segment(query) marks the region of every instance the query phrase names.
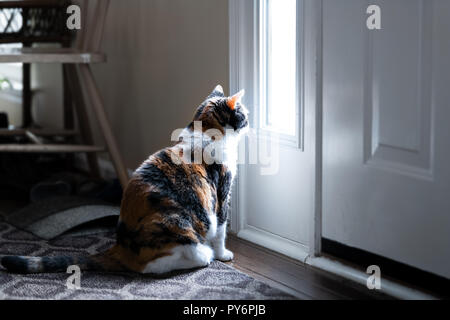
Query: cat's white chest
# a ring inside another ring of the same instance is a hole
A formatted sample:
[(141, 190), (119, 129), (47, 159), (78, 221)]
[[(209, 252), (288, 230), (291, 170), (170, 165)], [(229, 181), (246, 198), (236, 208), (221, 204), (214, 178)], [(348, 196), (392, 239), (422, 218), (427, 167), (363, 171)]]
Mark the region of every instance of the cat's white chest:
[(224, 138), (223, 145), (223, 155), (222, 164), (226, 166), (229, 171), (231, 171), (232, 177), (236, 176), (235, 175), (237, 170), (238, 154), (239, 134), (234, 132), (234, 131), (227, 127), (228, 133)]

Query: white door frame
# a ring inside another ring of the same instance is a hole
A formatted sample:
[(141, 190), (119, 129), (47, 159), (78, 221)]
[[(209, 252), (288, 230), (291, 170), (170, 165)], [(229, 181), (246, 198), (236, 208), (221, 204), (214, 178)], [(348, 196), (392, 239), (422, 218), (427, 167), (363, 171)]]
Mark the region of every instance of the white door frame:
[[(315, 146), (315, 150), (308, 150), (313, 154), (311, 166), (314, 184), (310, 186), (314, 191), (313, 208), (311, 213), (310, 226), (310, 242), (306, 253), (297, 255), (304, 257), (317, 256), (321, 254), (322, 216), (321, 212), (322, 204), (322, 4), (322, 0), (297, 0), (302, 5), (303, 13), (303, 43), (299, 44), (301, 49), (304, 68), (304, 86), (303, 91), (305, 126), (305, 139), (310, 139), (310, 146)], [(260, 0), (229, 0), (230, 72), (230, 92), (236, 92), (242, 88), (246, 89), (246, 103), (249, 108), (256, 108), (259, 104), (258, 100), (259, 76), (259, 4)], [(245, 202), (246, 176), (245, 164), (239, 168), (234, 188), (231, 209), (231, 231), (239, 235), (245, 224), (244, 217), (240, 212), (239, 203)]]

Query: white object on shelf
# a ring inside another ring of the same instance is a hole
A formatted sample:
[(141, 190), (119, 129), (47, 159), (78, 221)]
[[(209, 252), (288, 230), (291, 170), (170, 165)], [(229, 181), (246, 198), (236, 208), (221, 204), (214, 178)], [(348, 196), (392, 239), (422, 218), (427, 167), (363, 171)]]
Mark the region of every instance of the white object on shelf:
[(18, 127), (22, 127), (22, 92), (17, 90), (0, 90), (0, 112), (5, 112), (8, 114), (9, 124)]

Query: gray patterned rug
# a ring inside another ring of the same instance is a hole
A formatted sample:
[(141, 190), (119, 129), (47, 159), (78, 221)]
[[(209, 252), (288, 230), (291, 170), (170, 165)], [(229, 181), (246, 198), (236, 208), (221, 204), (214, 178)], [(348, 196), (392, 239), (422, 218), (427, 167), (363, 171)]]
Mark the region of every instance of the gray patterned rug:
[[(101, 299), (169, 299), (198, 300), (215, 299), (219, 300), (264, 299), (294, 299), (290, 295), (269, 286), (223, 263), (216, 261), (206, 268), (182, 272), (159, 278), (128, 273), (111, 273), (105, 274), (94, 272), (82, 272), (81, 277), (81, 289), (76, 290), (67, 288), (66, 283), (70, 274), (53, 274), (21, 275), (9, 274), (0, 267), (0, 300), (9, 299), (80, 299), (84, 300)], [(76, 255), (93, 254), (106, 249), (112, 245), (114, 236), (111, 232), (92, 235), (64, 235), (50, 241), (45, 241), (27, 232), (22, 231), (0, 220), (0, 255), (27, 255), (34, 256), (67, 254)]]

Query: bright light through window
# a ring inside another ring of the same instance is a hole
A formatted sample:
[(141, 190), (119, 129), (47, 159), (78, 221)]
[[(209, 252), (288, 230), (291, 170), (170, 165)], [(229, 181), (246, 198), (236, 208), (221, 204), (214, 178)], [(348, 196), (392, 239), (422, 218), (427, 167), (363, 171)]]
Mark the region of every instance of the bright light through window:
[(297, 115), (297, 83), (296, 79), (297, 69), (297, 36), (296, 32), (297, 20), (296, 0), (266, 0), (266, 7), (263, 13), (265, 20), (265, 31), (263, 34), (263, 50), (265, 50), (263, 68), (265, 67), (265, 89), (262, 90), (265, 102), (262, 114), (262, 122), (265, 128), (274, 131), (292, 136), (296, 135)]

